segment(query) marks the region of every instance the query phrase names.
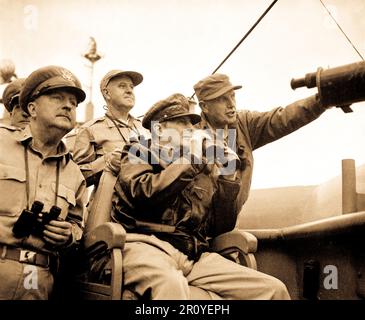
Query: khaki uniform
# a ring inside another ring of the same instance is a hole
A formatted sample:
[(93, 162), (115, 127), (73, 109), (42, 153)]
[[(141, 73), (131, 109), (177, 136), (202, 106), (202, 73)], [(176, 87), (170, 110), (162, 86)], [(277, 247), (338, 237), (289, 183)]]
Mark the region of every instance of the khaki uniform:
[(119, 132), (114, 123), (108, 117), (104, 116), (85, 123), (77, 134), (73, 153), (75, 162), (79, 165), (82, 172), (87, 181), (87, 186), (97, 184), (100, 176), (106, 166), (104, 158), (105, 154), (112, 151), (116, 148), (123, 148), (126, 143), (129, 143), (131, 137), (137, 137), (141, 135), (149, 137), (149, 131), (143, 128), (139, 120), (129, 115), (129, 117), (127, 125), (120, 122), (116, 122), (120, 131)]
[[(219, 234), (233, 229), (237, 214), (234, 209), (234, 202), (239, 190), (239, 180), (232, 181), (216, 174), (216, 167), (211, 168), (212, 172), (206, 172), (206, 166), (205, 162), (198, 164), (190, 163), (190, 159), (179, 158), (165, 168), (163, 164), (133, 163), (132, 154), (125, 151), (122, 155), (121, 169), (115, 189), (116, 193), (114, 204), (113, 218), (124, 226), (129, 232), (154, 233), (158, 238), (168, 241), (193, 260), (198, 259), (201, 253), (208, 249), (207, 237), (213, 237)], [(227, 230), (221, 231), (224, 227)]]
[[(35, 298), (46, 299), (52, 287), (53, 279), (49, 269), (37, 266), (39, 276), (43, 275), (39, 282), (40, 290), (25, 290), (14, 277), (24, 276), (21, 270), (27, 265), (14, 261), (6, 260), (6, 246), (22, 248), (46, 254), (52, 254), (57, 253), (40, 238), (33, 235), (22, 238), (15, 238), (12, 232), (13, 227), (23, 209), (27, 208), (26, 184), (25, 147), (27, 145), (29, 170), (29, 206), (36, 200), (44, 203), (43, 212), (48, 212), (55, 203), (56, 177), (56, 164), (58, 159), (60, 165), (59, 186), (58, 190), (57, 205), (61, 210), (60, 218), (64, 219), (72, 224), (72, 240), (69, 246), (81, 239), (86, 198), (86, 183), (78, 167), (73, 161), (65, 146), (61, 143), (57, 154), (43, 159), (40, 153), (32, 147), (32, 137), (28, 127), (22, 131), (12, 127), (0, 126), (0, 147), (2, 151), (0, 155), (0, 241), (3, 256), (0, 257), (0, 276), (1, 280), (0, 299), (30, 299)], [(20, 271), (16, 272), (12, 265), (16, 265)], [(13, 287), (14, 282), (21, 287)], [(41, 279), (46, 279), (46, 283), (42, 283)], [(14, 269), (14, 273), (10, 272), (10, 268)], [(8, 282), (3, 282), (6, 276)], [(8, 288), (5, 283), (9, 284)]]
[[(239, 265), (215, 253), (209, 252), (207, 237), (216, 234), (220, 224), (225, 224), (225, 217), (229, 215), (234, 216), (230, 221), (235, 221), (236, 216), (234, 200), (239, 190), (239, 181), (232, 181), (215, 174), (215, 170), (207, 171), (205, 164), (181, 164), (181, 158), (166, 167), (158, 164), (152, 165), (148, 163), (135, 164), (131, 163), (131, 155), (124, 151), (122, 155), (121, 169), (116, 187), (117, 197), (114, 201), (113, 218), (124, 226), (129, 231), (123, 254), (123, 274), (125, 287), (141, 296), (145, 296), (149, 290), (151, 299), (194, 299), (190, 286), (200, 288), (212, 299), (288, 299), (289, 295), (284, 285), (278, 280), (270, 276)], [(229, 226), (231, 230), (235, 224)]]
[[(237, 173), (240, 181), (240, 190), (236, 202), (236, 209), (239, 213), (248, 197), (251, 184), (254, 161), (253, 154), (254, 150), (289, 134), (316, 119), (327, 109), (321, 105), (319, 99), (315, 96), (310, 97), (297, 101), (283, 108), (279, 107), (267, 112), (247, 111), (249, 110), (238, 111), (236, 127), (230, 128), (236, 130), (234, 145), (232, 149), (236, 151), (239, 156), (244, 163), (243, 167), (238, 169)], [(207, 121), (204, 120), (196, 126), (203, 129), (210, 128)]]
[[(287, 290), (282, 282), (268, 275), (237, 265), (214, 253), (203, 252), (197, 261), (193, 261), (174, 241), (170, 241), (168, 236), (162, 237), (157, 232), (152, 235), (142, 235), (136, 236), (132, 234), (127, 237), (124, 255), (125, 284), (131, 286), (134, 291), (143, 295), (147, 289), (151, 289), (152, 299), (187, 299), (192, 298), (189, 286), (195, 286), (205, 290), (211, 298), (240, 299), (285, 299), (289, 298)], [(236, 177), (240, 185), (238, 194), (231, 193), (233, 198), (223, 195), (217, 197), (211, 207), (216, 207), (220, 203), (227, 206), (225, 214), (231, 214), (234, 218), (247, 199), (251, 183), (253, 166), (253, 150), (278, 139), (292, 132), (314, 120), (326, 110), (314, 96), (295, 102), (284, 108), (277, 108), (267, 112), (239, 111), (234, 142), (236, 151), (244, 165), (238, 169)], [(181, 209), (180, 200), (189, 190), (185, 175), (179, 175), (179, 169), (172, 169), (170, 173), (164, 171), (167, 178), (163, 178), (155, 171), (143, 170), (139, 172), (133, 165), (129, 164), (129, 170), (121, 170), (120, 177), (121, 183), (117, 188), (123, 202), (127, 204), (121, 211), (132, 205), (133, 210), (124, 212), (130, 215), (135, 212), (134, 219), (158, 219), (166, 216), (177, 208)], [(199, 212), (198, 208), (207, 203), (211, 200), (209, 196), (205, 198), (209, 193), (200, 190), (203, 195), (190, 202), (191, 208), (190, 212), (185, 206), (185, 216), (178, 218), (190, 223), (190, 233), (194, 235), (194, 226), (199, 227), (199, 223), (194, 225), (194, 213)], [(204, 120), (196, 126), (200, 128), (210, 128)], [(234, 207), (229, 209), (230, 201), (236, 197)], [(152, 198), (157, 201), (156, 206), (149, 202)], [(201, 185), (193, 183), (193, 191), (195, 186), (199, 189)], [(186, 167), (183, 174), (188, 174), (190, 170)], [(170, 186), (166, 188), (160, 188), (165, 184)], [(215, 195), (220, 194), (215, 187)], [(172, 222), (179, 224), (179, 219)], [(226, 220), (222, 217), (221, 224)], [(143, 204), (145, 210), (140, 210)], [(162, 211), (158, 215), (158, 208)]]

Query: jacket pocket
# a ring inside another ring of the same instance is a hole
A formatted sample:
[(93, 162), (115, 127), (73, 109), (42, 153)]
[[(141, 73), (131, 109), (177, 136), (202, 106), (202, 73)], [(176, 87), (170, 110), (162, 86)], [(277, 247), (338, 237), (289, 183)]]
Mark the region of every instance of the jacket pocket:
[(24, 169), (2, 164), (0, 164), (0, 215), (5, 216), (14, 216), (20, 214), (20, 211), (25, 208), (26, 190), (26, 183), (25, 185), (26, 177)]
[(191, 186), (191, 189), (187, 192), (187, 196), (191, 205), (191, 215), (189, 219), (189, 225), (191, 226), (192, 230), (196, 230), (200, 228), (201, 224), (208, 214), (212, 196), (213, 192), (212, 190), (212, 186), (206, 185), (199, 185), (195, 184)]
[[(70, 206), (74, 207), (76, 204), (75, 192), (71, 189), (63, 184), (59, 184), (57, 202), (57, 206), (61, 208), (61, 212), (60, 217), (64, 218), (67, 216)], [(56, 184), (53, 182), (51, 185), (53, 192), (56, 192)]]

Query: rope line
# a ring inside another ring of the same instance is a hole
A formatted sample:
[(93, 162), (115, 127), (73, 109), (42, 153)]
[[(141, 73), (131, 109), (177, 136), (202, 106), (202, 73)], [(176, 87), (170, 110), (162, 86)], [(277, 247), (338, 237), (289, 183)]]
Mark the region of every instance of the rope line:
[(346, 38), (356, 52), (360, 57), (363, 61), (364, 60), (363, 56), (361, 54), (355, 46), (347, 35), (341, 27), (334, 17), (323, 2), (322, 0), (319, 0), (322, 5), (325, 9), (329, 15), (333, 20), (336, 24), (339, 29)]

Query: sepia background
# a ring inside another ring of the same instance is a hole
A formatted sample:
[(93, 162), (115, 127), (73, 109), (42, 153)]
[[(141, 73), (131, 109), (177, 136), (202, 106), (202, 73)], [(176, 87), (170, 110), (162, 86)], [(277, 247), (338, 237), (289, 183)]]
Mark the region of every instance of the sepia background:
[[(25, 77), (36, 68), (52, 64), (64, 66), (76, 74), (81, 80), (86, 91), (90, 93), (91, 70), (89, 63), (83, 56), (88, 51), (90, 36), (95, 38), (101, 59), (95, 63), (92, 81), (92, 96), (87, 98), (93, 102), (95, 117), (103, 115), (103, 100), (99, 90), (99, 81), (107, 71), (114, 68), (137, 71), (143, 74), (145, 81), (135, 89), (136, 105), (131, 114), (141, 116), (155, 102), (175, 92), (180, 92), (189, 96), (193, 94), (193, 86), (197, 81), (211, 73), (248, 30), (272, 1), (224, 0), (153, 0), (113, 0), (109, 1), (71, 0), (0, 0), (0, 59), (10, 59), (15, 63), (17, 77)], [(280, 0), (218, 72), (229, 74), (232, 83), (244, 85), (236, 94), (237, 108), (265, 111), (278, 106), (283, 106), (317, 91), (302, 88), (294, 91), (290, 88), (290, 80), (315, 71), (319, 67), (334, 67), (362, 60), (334, 23), (318, 0)], [(265, 188), (281, 186), (318, 184), (340, 173), (342, 158), (354, 158), (357, 165), (365, 164), (365, 102), (353, 105), (354, 114), (346, 114), (335, 108), (328, 111), (319, 119), (287, 137), (255, 151), (255, 167), (253, 179), (253, 188)], [(365, 55), (365, 0), (324, 0), (325, 4), (361, 53)], [(86, 112), (84, 103), (78, 107), (78, 121), (84, 121)]]

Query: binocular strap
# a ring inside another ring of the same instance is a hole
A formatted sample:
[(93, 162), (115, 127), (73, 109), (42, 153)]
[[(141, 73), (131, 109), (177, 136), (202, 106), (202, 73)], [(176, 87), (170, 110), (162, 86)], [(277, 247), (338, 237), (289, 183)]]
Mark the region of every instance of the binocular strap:
[(127, 140), (119, 128), (117, 122), (128, 128), (133, 131), (138, 135), (139, 135), (137, 128), (134, 128), (126, 123), (122, 122), (116, 118), (114, 118), (107, 114), (104, 115), (111, 120), (118, 131), (123, 140), (127, 143), (131, 142), (129, 140), (128, 138)]

